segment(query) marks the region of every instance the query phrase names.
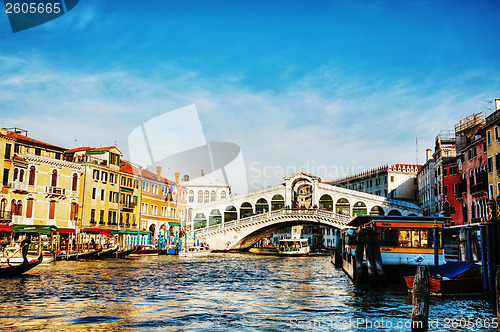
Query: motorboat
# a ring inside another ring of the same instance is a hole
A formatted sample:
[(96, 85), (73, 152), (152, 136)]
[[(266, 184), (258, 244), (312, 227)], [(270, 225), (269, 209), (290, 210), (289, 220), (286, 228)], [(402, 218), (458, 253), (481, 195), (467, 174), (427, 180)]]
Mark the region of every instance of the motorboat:
[(279, 241), (278, 254), (282, 256), (307, 256), (310, 252), (310, 248), (308, 244), (308, 239), (283, 239)]
[(133, 253), (129, 255), (129, 257), (133, 257), (148, 256), (158, 255), (159, 249), (158, 249), (151, 245), (138, 245), (139, 249)]
[(183, 249), (178, 252), (179, 257), (197, 257), (208, 256), (211, 252), (211, 250), (207, 248), (200, 246), (194, 246), (190, 247), (187, 247), (185, 250)]

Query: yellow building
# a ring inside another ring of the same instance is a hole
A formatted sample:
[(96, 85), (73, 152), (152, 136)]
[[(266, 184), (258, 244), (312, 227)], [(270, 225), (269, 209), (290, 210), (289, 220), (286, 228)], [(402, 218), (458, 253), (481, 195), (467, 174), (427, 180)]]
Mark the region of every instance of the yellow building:
[(85, 231), (91, 231), (108, 230), (117, 235), (119, 243), (122, 248), (130, 247), (138, 242), (138, 203), (140, 199), (139, 180), (135, 177), (121, 171), (122, 157), (121, 151), (114, 146), (98, 148), (84, 147), (70, 149), (65, 152), (65, 158), (81, 165), (82, 171), (82, 182), (80, 186), (81, 200), (82, 207), (78, 215), (78, 229)]
[(15, 128), (10, 130), (4, 129), (0, 130), (1, 142), (0, 147), (4, 165), (2, 194), (0, 206), (3, 211), (11, 211), (11, 224), (42, 225), (52, 225), (62, 228), (74, 228), (79, 206), (79, 190), (81, 165), (63, 160), (64, 148), (53, 145), (28, 137), (26, 131)]
[(179, 174), (176, 172), (176, 182), (169, 181), (161, 176), (161, 167), (157, 167), (156, 174), (146, 170), (140, 170), (142, 182), (141, 224), (141, 230), (150, 232), (149, 242), (163, 248), (171, 244), (174, 245), (178, 243), (179, 235), (182, 235), (181, 228), (185, 228), (186, 222), (186, 189), (179, 186)]
[(488, 189), (489, 197), (494, 199), (500, 195), (500, 98), (495, 100), (496, 111), (486, 118), (486, 127), (485, 125), (486, 139), (487, 166), (488, 178)]

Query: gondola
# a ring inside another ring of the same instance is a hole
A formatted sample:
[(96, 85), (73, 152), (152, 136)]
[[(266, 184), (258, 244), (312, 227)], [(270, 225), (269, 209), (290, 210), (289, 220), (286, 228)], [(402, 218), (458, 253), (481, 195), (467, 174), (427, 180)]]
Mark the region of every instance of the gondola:
[(115, 253), (117, 253), (119, 249), (119, 245), (117, 245), (115, 246), (102, 251), (94, 256), (92, 257), (98, 258), (102, 258), (115, 257)]
[(135, 246), (127, 250), (123, 250), (116, 252), (116, 257), (121, 258), (123, 258), (138, 251), (140, 248), (139, 246)]
[(4, 266), (0, 267), (0, 278), (18, 276), (26, 272), (40, 264), (43, 260), (43, 256), (41, 253), (38, 258), (38, 259), (31, 260), (29, 263), (25, 264), (13, 265), (9, 265), (5, 264)]
[(102, 248), (89, 252), (84, 252), (76, 254), (77, 253), (72, 253), (68, 255), (62, 252), (57, 255), (56, 257), (56, 261), (67, 260), (73, 261), (81, 259), (85, 259), (90, 258), (95, 255), (101, 252)]

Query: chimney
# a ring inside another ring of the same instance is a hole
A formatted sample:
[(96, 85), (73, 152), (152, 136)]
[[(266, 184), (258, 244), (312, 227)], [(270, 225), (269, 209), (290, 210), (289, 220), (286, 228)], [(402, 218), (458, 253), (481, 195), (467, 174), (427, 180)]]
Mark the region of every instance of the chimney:
[(426, 161), (430, 160), (431, 158), (432, 160), (432, 150), (430, 149), (426, 149)]
[(162, 167), (160, 166), (156, 166), (156, 175), (158, 182), (161, 178), (161, 175)]
[(178, 185), (179, 185), (179, 180), (180, 174), (181, 173), (177, 172), (175, 174), (175, 184)]
[(496, 111), (500, 110), (500, 99), (495, 99), (495, 109)]
[(202, 168), (201, 173), (202, 178), (204, 176), (204, 172)]

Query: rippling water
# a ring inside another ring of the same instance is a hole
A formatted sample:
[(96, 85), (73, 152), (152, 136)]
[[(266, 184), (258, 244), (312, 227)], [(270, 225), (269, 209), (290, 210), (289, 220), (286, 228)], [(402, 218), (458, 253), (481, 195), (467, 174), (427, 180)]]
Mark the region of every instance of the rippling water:
[[(207, 257), (190, 259), (165, 256), (97, 261), (57, 262), (39, 266), (22, 277), (0, 280), (0, 330), (102, 331), (144, 331), (183, 330), (196, 331), (231, 330), (248, 331), (315, 330), (371, 331), (378, 327), (380, 331), (404, 331), (410, 329), (397, 326), (410, 323), (411, 309), (405, 289), (394, 287), (383, 290), (357, 290), (343, 272), (333, 268), (328, 257), (285, 258), (244, 254), (214, 254)], [(470, 316), (475, 323), (491, 321), (495, 316), (491, 306), (485, 299), (433, 298), (430, 309), (430, 321), (440, 325), (431, 331), (481, 330), (477, 328), (460, 328)]]

